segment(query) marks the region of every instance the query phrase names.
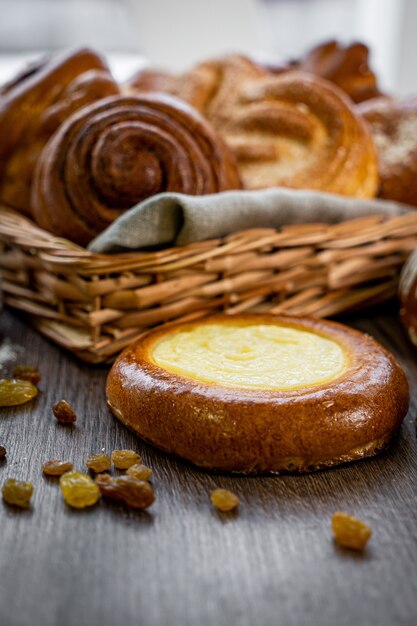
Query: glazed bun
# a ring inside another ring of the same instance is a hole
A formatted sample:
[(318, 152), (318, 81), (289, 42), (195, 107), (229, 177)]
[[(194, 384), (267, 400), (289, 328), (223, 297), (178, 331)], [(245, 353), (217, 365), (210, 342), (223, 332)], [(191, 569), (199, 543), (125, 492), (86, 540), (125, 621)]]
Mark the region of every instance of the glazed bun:
[(250, 314), (213, 316), (199, 321), (166, 326), (151, 332), (120, 355), (109, 373), (107, 385), (108, 403), (115, 415), (142, 438), (160, 448), (206, 468), (243, 473), (266, 472), (310, 471), (374, 455), (385, 447), (399, 427), (408, 409), (408, 389), (406, 377), (392, 355), (368, 336), (339, 324), (312, 319)]

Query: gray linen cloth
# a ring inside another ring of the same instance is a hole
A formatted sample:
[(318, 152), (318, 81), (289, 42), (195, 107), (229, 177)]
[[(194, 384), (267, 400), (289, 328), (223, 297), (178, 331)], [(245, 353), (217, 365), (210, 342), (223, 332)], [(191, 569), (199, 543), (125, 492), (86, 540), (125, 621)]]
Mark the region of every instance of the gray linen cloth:
[(88, 245), (92, 252), (104, 253), (137, 250), (151, 246), (170, 245), (182, 245), (201, 240), (221, 237), (236, 231), (256, 227), (278, 228), (285, 225), (303, 223), (335, 223), (359, 217), (380, 214), (390, 216), (401, 215), (414, 209), (406, 205), (382, 200), (365, 200), (308, 190), (295, 190), (280, 188), (271, 188), (266, 190), (246, 191), (230, 191), (202, 196), (193, 196), (177, 193), (161, 193), (142, 202), (125, 212)]

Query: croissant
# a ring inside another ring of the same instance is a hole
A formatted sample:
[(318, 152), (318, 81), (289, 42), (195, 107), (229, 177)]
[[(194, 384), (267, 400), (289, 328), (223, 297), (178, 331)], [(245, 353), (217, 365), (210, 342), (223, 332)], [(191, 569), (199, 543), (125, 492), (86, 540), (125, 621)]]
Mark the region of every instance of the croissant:
[(317, 46), (312, 49), (302, 58), (292, 64), (292, 68), (310, 72), (331, 81), (347, 93), (354, 102), (358, 103), (382, 95), (379, 89), (376, 76), (369, 65), (369, 48), (361, 42), (354, 43), (346, 46), (337, 41), (333, 40)]
[(241, 187), (234, 158), (206, 120), (187, 104), (170, 96), (147, 94), (135, 97), (114, 96), (85, 107), (71, 116), (56, 132), (44, 148), (37, 164), (32, 191), (32, 206), (36, 222), (45, 229), (76, 242), (85, 245), (127, 209), (144, 199), (159, 192), (166, 191), (181, 192), (195, 195), (211, 193)]
[(402, 100), (395, 100), (387, 98), (377, 98), (361, 104), (357, 107), (370, 127), (378, 155), (378, 165), (380, 180), (380, 185), (378, 195), (383, 198), (397, 201), (412, 205), (417, 206), (417, 97), (410, 97)]
[(61, 123), (74, 111), (85, 105), (107, 96), (119, 93), (119, 88), (112, 78), (106, 65), (102, 58), (88, 48), (69, 53), (65, 52), (51, 59), (43, 60), (32, 65), (3, 87), (0, 93), (0, 135), (2, 139), (0, 146), (0, 200), (27, 214), (31, 214), (30, 193), (34, 168), (42, 148)]
[(315, 189), (358, 197), (371, 197), (375, 194), (378, 180), (375, 149), (368, 129), (343, 92), (326, 80), (298, 71), (287, 72), (274, 76), (264, 68), (242, 56), (229, 56), (222, 59), (202, 63), (181, 76), (164, 76), (164, 90), (184, 99), (203, 112), (235, 154), (244, 187), (251, 189), (279, 186)]

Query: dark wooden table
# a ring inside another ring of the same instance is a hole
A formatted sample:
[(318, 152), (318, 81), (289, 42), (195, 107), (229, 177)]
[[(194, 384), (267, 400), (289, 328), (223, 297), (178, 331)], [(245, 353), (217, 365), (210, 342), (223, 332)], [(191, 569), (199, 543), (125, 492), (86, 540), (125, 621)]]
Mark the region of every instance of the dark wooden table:
[[(267, 477), (234, 477), (205, 473), (149, 447), (118, 423), (106, 407), (104, 389), (107, 369), (84, 365), (39, 336), (20, 319), (6, 312), (0, 319), (2, 361), (10, 357), (1, 374), (8, 374), (12, 362), (38, 365), (43, 375), (38, 400), (19, 408), (0, 410), (0, 441), (8, 450), (7, 462), (0, 463), (0, 484), (8, 477), (33, 481), (36, 490), (31, 511), (17, 511), (0, 504), (0, 626), (173, 626), (244, 626), (283, 625), (287, 626), (400, 625), (417, 624), (417, 451), (415, 425), (417, 374), (417, 353), (410, 348), (391, 307), (344, 319), (353, 326), (368, 332), (395, 353), (407, 372), (413, 401), (396, 443), (379, 458), (305, 476)], [(72, 511), (64, 503), (56, 480), (43, 478), (39, 467), (48, 459), (62, 457), (72, 460), (79, 470), (90, 453), (117, 448), (136, 448), (154, 470), (157, 500), (149, 512), (137, 513), (102, 502), (92, 510)], [(349, 511), (370, 524), (374, 534), (363, 557), (335, 547), (331, 537), (330, 516), (337, 509)], [(241, 505), (238, 515), (223, 518), (211, 509), (208, 492), (215, 486), (228, 487), (240, 495)], [(50, 411), (53, 403), (64, 397), (72, 403), (80, 419), (75, 430), (58, 426)]]

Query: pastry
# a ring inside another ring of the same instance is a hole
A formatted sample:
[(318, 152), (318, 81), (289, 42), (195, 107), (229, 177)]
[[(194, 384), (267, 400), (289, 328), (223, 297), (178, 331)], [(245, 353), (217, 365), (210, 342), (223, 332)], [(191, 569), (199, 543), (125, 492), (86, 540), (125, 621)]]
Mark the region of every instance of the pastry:
[[(275, 76), (246, 57), (230, 56), (202, 63), (181, 76), (158, 75), (158, 87), (187, 101), (204, 114), (222, 136), (237, 158), (239, 170), (245, 188), (255, 189), (279, 186), (320, 190), (358, 197), (371, 197), (375, 195), (377, 184), (376, 154), (369, 131), (343, 92), (326, 80), (298, 71), (288, 72)], [(146, 79), (141, 82), (141, 89), (146, 89)]]
[(0, 86), (0, 96), (7, 93), (18, 86), (43, 68), (48, 61), (48, 57), (37, 59), (28, 63), (15, 75), (8, 81)]
[(84, 107), (61, 125), (41, 153), (34, 177), (31, 201), (35, 220), (42, 228), (80, 244), (85, 245), (127, 209), (150, 196), (162, 191), (181, 192), (195, 195), (212, 193), (241, 187), (234, 158), (206, 120), (187, 104), (170, 96), (145, 94), (137, 97), (114, 96)]
[[(382, 95), (379, 89), (376, 76), (369, 65), (369, 49), (365, 44), (358, 42), (349, 45), (345, 45), (332, 39), (313, 48), (301, 59), (289, 64), (288, 69), (297, 69), (313, 73), (330, 81), (339, 87), (356, 103), (364, 101)], [(283, 70), (282, 66), (278, 66), (278, 73)]]
[(122, 422), (144, 439), (160, 448), (206, 468), (244, 473), (263, 472), (309, 471), (374, 455), (387, 445), (407, 412), (409, 399), (406, 377), (392, 355), (370, 337), (340, 324), (314, 319), (267, 315), (245, 314), (231, 316), (223, 314), (194, 322), (174, 324), (153, 330), (119, 356), (108, 375), (107, 397), (110, 408)]
[(126, 86), (128, 91), (132, 90), (134, 92), (140, 91), (150, 92), (148, 91), (157, 92), (163, 92), (167, 91), (167, 82), (171, 80), (172, 76), (170, 73), (162, 70), (142, 69), (133, 75), (129, 80)]
[(30, 215), (30, 193), (34, 167), (43, 147), (60, 124), (74, 111), (85, 105), (107, 96), (119, 93), (119, 88), (111, 76), (103, 59), (88, 48), (69, 53), (65, 52), (33, 64), (2, 88), (0, 98), (0, 200), (18, 210)]
[(265, 79), (254, 85), (248, 84), (242, 91), (241, 97), (245, 104), (224, 127), (223, 135), (227, 143), (235, 149), (243, 182), (249, 188), (259, 188), (277, 186), (306, 189), (315, 189), (355, 197), (374, 197), (377, 186), (377, 174), (375, 150), (369, 134), (341, 93), (328, 82), (299, 72), (290, 72), (279, 76)]
[(400, 278), (399, 287), (400, 313), (401, 320), (405, 328), (412, 343), (417, 347), (417, 249), (409, 257), (403, 267)]
[(393, 200), (417, 206), (417, 97), (410, 97), (402, 100), (395, 100), (387, 98), (380, 98), (368, 101), (358, 106), (358, 109), (369, 125), (377, 151), (380, 185), (378, 195), (382, 198)]

